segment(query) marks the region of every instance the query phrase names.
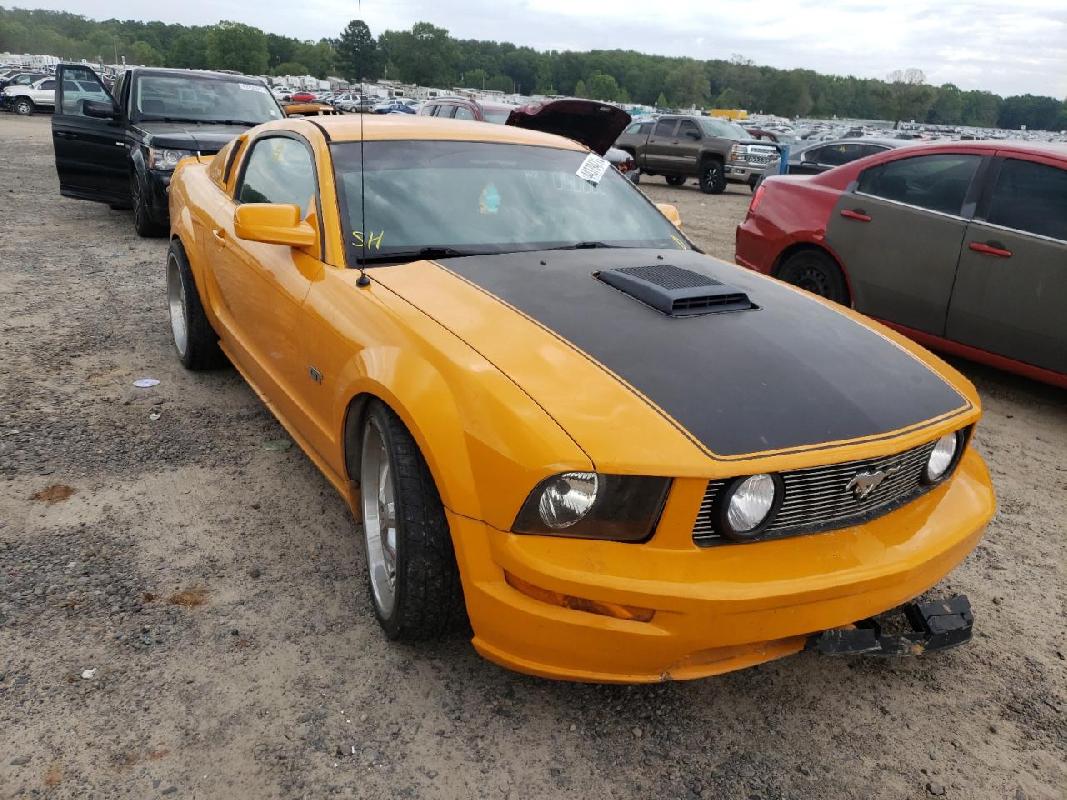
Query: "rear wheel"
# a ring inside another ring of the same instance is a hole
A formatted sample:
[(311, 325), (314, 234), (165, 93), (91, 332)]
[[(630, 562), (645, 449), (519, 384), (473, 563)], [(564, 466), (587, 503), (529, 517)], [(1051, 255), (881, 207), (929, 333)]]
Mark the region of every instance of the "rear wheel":
[(685, 176), (674, 175), (670, 175), (665, 178), (668, 185), (673, 186), (680, 186), (685, 184), (686, 180)]
[(724, 192), (727, 186), (727, 182), (722, 162), (717, 159), (712, 158), (705, 161), (701, 167), (700, 182), (701, 191), (706, 194), (720, 194)]
[(817, 250), (803, 250), (788, 257), (776, 273), (778, 278), (813, 293), (845, 305), (849, 303), (847, 284), (841, 270), (831, 257)]
[(369, 584), (376, 616), (387, 637), (396, 640), (417, 640), (436, 638), (466, 626), (466, 610), (449, 527), (436, 485), (414, 439), (395, 413), (379, 401), (370, 401), (364, 420), (361, 445), (360, 490)]
[(140, 181), (135, 174), (131, 174), (131, 186), (130, 190), (135, 229), (138, 235), (145, 238), (157, 238), (163, 236), (167, 231), (166, 227), (154, 219)]
[(15, 100), (13, 106), (15, 112), (20, 115), (27, 116), (32, 115), (35, 109), (34, 103), (28, 98), (24, 97), (20, 97)]

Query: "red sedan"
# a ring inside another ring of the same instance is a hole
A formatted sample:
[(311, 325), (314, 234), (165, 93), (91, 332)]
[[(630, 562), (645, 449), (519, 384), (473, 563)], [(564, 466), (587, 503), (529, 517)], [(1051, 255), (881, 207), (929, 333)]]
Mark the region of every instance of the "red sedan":
[(870, 315), (927, 346), (1067, 388), (1067, 146), (1021, 142), (950, 142), (904, 147), (858, 160), (813, 177), (768, 177), (753, 196), (746, 218), (736, 231), (736, 260), (739, 265), (776, 277)]

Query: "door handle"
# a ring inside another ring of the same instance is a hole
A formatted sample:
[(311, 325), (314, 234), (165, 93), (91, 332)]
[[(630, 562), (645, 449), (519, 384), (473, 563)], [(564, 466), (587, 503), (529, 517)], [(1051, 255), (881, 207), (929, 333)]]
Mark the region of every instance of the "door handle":
[(985, 243), (979, 242), (972, 242), (968, 245), (970, 250), (983, 254), (1004, 258), (1009, 258), (1014, 254), (999, 241), (990, 241)]
[(862, 209), (844, 209), (839, 213), (842, 217), (862, 222), (869, 222), (873, 219)]
[(73, 133), (62, 131), (55, 131), (54, 134), (56, 138), (74, 139), (77, 138), (77, 135)]

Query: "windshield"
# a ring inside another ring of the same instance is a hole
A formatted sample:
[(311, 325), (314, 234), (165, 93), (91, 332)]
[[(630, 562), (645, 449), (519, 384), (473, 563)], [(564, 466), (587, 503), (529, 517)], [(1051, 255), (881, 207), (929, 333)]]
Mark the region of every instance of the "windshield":
[(710, 135), (717, 137), (738, 140), (748, 140), (752, 138), (748, 131), (734, 123), (719, 119), (707, 117), (698, 117), (699, 121), (705, 132)]
[[(610, 167), (596, 185), (576, 175), (588, 155), (584, 152), (535, 146), (457, 141), (373, 141), (365, 143), (366, 183), (361, 186), (360, 145), (357, 141), (332, 145), (333, 160), (339, 186), (349, 259), (353, 264), (362, 259), (365, 245), (368, 261), (419, 257), (422, 250), (443, 250), (435, 256), (498, 253), (566, 247), (634, 247), (690, 249), (677, 230), (622, 176)], [(365, 198), (365, 220), (360, 197)], [(422, 257), (436, 257), (427, 251)]]
[(182, 75), (149, 75), (139, 75), (134, 87), (133, 108), (135, 120), (154, 120), (171, 119), (196, 122), (230, 121), (256, 124), (282, 118), (282, 114), (274, 98), (263, 84), (247, 79), (219, 79)]

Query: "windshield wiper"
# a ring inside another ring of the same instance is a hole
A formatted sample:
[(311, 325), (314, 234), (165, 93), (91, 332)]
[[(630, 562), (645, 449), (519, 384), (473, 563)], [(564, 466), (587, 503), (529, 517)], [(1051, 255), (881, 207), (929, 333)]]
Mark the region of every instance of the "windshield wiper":
[(176, 123), (177, 122), (202, 124), (204, 120), (189, 118), (172, 116), (158, 115), (142, 115), (139, 120), (143, 122), (152, 121), (159, 121)]
[(428, 246), (416, 250), (402, 251), (386, 254), (375, 254), (359, 259), (360, 263), (391, 262), (397, 262), (411, 260), (445, 258), (478, 255), (484, 255), (484, 252), (471, 250), (466, 251), (444, 246)]
[(244, 120), (227, 119), (219, 120), (211, 119), (213, 120), (203, 120), (207, 124), (216, 124), (239, 125), (249, 127), (253, 127), (262, 123)]
[(627, 249), (622, 245), (615, 245), (600, 241), (584, 241), (575, 243), (542, 249), (549, 250), (567, 250), (590, 249)]

